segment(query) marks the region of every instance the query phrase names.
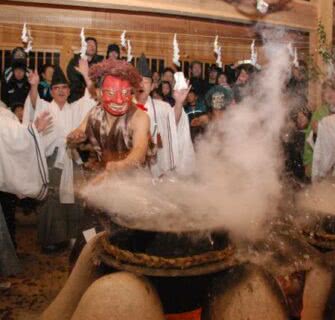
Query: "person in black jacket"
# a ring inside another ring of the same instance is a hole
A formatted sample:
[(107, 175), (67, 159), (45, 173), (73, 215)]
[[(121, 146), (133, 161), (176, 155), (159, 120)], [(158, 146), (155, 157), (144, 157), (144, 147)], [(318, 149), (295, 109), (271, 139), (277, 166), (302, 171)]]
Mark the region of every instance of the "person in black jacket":
[(111, 59), (119, 60), (120, 58), (120, 49), (118, 45), (116, 44), (111, 44), (109, 45), (108, 46), (106, 55), (106, 59), (113, 58)]
[(203, 79), (202, 74), (202, 66), (201, 62), (197, 61), (193, 61), (191, 64), (191, 69), (190, 67), (191, 75), (190, 82), (194, 91), (195, 91), (197, 95), (200, 100), (203, 100), (209, 88), (207, 81)]
[[(70, 83), (70, 88), (71, 92), (68, 100), (69, 104), (81, 98), (84, 94), (86, 86), (85, 81), (80, 73), (76, 69), (80, 58), (80, 54), (75, 54), (73, 58), (70, 61), (67, 67), (67, 76)], [(91, 36), (86, 38), (87, 45), (87, 49), (86, 53), (89, 65), (90, 66), (97, 63), (102, 61), (105, 58), (102, 56), (97, 54), (98, 47), (97, 40)]]
[(7, 106), (11, 106), (14, 103), (18, 102), (24, 104), (25, 101), (30, 89), (30, 85), (26, 74), (27, 70), (26, 63), (22, 60), (14, 60), (11, 67), (11, 75), (7, 72), (7, 78), (4, 76), (1, 83), (1, 99)]

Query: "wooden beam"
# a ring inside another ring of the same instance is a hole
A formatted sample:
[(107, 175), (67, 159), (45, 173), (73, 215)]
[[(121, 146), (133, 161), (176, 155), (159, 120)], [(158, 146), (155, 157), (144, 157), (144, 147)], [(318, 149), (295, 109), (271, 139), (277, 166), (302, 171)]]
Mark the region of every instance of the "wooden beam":
[[(222, 0), (129, 0), (125, 1), (115, 0), (21, 0), (20, 3), (30, 3), (55, 5), (64, 7), (69, 6), (73, 6), (87, 8), (94, 8), (141, 12), (156, 13), (171, 15), (188, 16), (200, 18), (211, 19), (226, 21), (245, 23), (263, 22), (263, 23), (286, 26), (292, 29), (307, 30), (312, 30), (316, 28), (317, 12), (315, 3), (301, 0), (293, 0), (288, 9), (283, 11), (276, 12), (262, 16), (250, 17), (243, 14), (239, 11), (234, 6), (229, 4)], [(19, 1), (5, 1), (8, 3), (16, 3)]]

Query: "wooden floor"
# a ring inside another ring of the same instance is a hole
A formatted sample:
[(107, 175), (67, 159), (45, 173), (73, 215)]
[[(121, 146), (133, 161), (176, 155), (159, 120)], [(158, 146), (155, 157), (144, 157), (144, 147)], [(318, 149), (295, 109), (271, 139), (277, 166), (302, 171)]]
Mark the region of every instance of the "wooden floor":
[(18, 224), (17, 231), (18, 253), (19, 258), (22, 264), (23, 273), (11, 278), (1, 279), (2, 280), (9, 280), (12, 284), (11, 288), (7, 290), (0, 290), (0, 320), (36, 320), (42, 312), (57, 294), (63, 285), (68, 275), (68, 251), (50, 255), (41, 254), (40, 250), (36, 242), (36, 216), (32, 214), (28, 216), (24, 216), (21, 212), (17, 214)]

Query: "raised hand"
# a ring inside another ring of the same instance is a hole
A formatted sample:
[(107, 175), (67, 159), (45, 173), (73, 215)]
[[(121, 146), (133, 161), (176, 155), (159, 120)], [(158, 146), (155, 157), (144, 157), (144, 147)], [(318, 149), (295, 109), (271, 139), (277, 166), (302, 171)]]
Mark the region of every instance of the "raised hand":
[(183, 105), (183, 104), (186, 99), (189, 92), (191, 88), (191, 86), (189, 82), (189, 80), (187, 80), (187, 86), (189, 86), (185, 89), (179, 90), (173, 90), (173, 97), (175, 100), (176, 104)]
[(40, 81), (40, 80), (37, 70), (33, 71), (30, 71), (29, 75), (28, 76), (28, 80), (31, 86), (38, 86), (38, 85)]
[(81, 58), (78, 63), (78, 67), (75, 67), (75, 68), (84, 78), (88, 77), (89, 69), (89, 65), (87, 59), (83, 59)]
[(36, 129), (40, 132), (46, 131), (52, 127), (52, 117), (48, 111), (44, 111), (38, 116), (34, 122)]

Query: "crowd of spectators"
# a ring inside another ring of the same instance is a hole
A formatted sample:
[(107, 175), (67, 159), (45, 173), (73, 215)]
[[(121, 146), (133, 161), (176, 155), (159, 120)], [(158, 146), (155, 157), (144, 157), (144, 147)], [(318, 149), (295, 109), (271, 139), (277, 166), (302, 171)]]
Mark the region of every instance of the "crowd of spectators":
[[(184, 110), (188, 117), (192, 141), (196, 146), (197, 141), (206, 131), (211, 122), (222, 117), (226, 110), (235, 106), (248, 96), (255, 75), (261, 71), (249, 63), (229, 65), (219, 68), (214, 64), (210, 66), (208, 70), (203, 70), (203, 64), (199, 61), (192, 61), (189, 72), (189, 80), (191, 87), (184, 105)], [(290, 132), (282, 141), (286, 167), (286, 173), (303, 183), (308, 183), (311, 177), (313, 149), (318, 133), (318, 123), (324, 118), (335, 112), (335, 81), (331, 80), (325, 81), (322, 87), (322, 104), (313, 110), (308, 102), (308, 84), (305, 64), (301, 62), (299, 67), (292, 67), (291, 77), (287, 83), (286, 89), (289, 101), (295, 101), (289, 108), (289, 116)], [(30, 84), (28, 80), (29, 69), (27, 65), (27, 55), (21, 47), (13, 49), (11, 66), (4, 71), (1, 81), (1, 100), (17, 117), (22, 123), (24, 105), (30, 89)], [(173, 108), (175, 102), (173, 90), (175, 82), (174, 75), (176, 69), (168, 67), (161, 72), (155, 71), (152, 75), (152, 98), (165, 101)], [(77, 54), (69, 61), (66, 72), (70, 85), (70, 95), (68, 101), (73, 102), (84, 96), (86, 84), (83, 76), (78, 70), (79, 55)], [(15, 243), (15, 208), (20, 204), (27, 211), (34, 207), (34, 203), (27, 201), (20, 203), (14, 195), (0, 192), (0, 201), (13, 242)], [(105, 59), (120, 59), (120, 48), (115, 44), (109, 45), (105, 57), (98, 54), (98, 44), (96, 38), (88, 37), (87, 42), (87, 55), (89, 67)], [(55, 66), (46, 63), (39, 71), (40, 79), (38, 90), (40, 98), (50, 102), (53, 98), (51, 91), (51, 82)], [(208, 75), (205, 79), (204, 74)]]

